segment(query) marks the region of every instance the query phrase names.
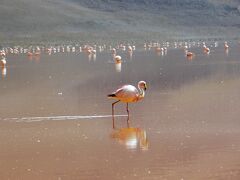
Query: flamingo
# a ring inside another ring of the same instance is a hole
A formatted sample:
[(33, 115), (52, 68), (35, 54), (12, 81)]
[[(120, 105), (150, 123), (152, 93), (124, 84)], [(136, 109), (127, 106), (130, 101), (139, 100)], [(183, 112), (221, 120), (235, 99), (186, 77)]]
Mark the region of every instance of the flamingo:
[(121, 56), (117, 55), (114, 57), (115, 61), (116, 64), (121, 63), (121, 58), (122, 60)]
[(158, 46), (158, 47), (155, 48), (155, 50), (158, 54), (158, 52), (163, 52), (164, 49)]
[(143, 99), (145, 94), (145, 92), (147, 88), (146, 82), (144, 81), (139, 81), (138, 84), (138, 88), (140, 90), (137, 90), (137, 88), (132, 85), (125, 85), (118, 89), (112, 93), (107, 96), (111, 98), (117, 99), (118, 100), (113, 103), (112, 104), (112, 112), (113, 124), (113, 128), (115, 127), (114, 124), (114, 105), (119, 102), (123, 102), (127, 104), (126, 108), (128, 115), (127, 122), (129, 125), (129, 114), (128, 103), (133, 102), (138, 102), (138, 101)]
[(6, 52), (4, 50), (0, 50), (0, 58), (5, 58), (6, 56)]
[(3, 69), (6, 65), (6, 63), (7, 63), (5, 58), (2, 58), (0, 61), (0, 63)]
[(187, 50), (186, 49), (185, 54), (188, 60), (192, 60), (195, 55), (195, 53), (191, 52)]
[(188, 57), (196, 56), (194, 55), (196, 54), (188, 50), (185, 50), (185, 55)]
[(229, 47), (228, 43), (227, 42), (226, 40), (224, 43), (224, 47), (226, 51)]
[(114, 57), (116, 54), (116, 49), (114, 48), (112, 48), (111, 52)]
[(204, 53), (209, 54), (210, 52), (210, 48), (208, 48), (204, 43), (203, 48)]
[(129, 44), (128, 48), (128, 52), (131, 53), (132, 53), (133, 49)]

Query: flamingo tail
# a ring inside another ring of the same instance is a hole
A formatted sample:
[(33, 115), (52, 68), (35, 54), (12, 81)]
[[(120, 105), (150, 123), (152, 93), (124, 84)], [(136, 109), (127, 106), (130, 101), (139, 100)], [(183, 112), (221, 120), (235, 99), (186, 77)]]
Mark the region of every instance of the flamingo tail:
[(114, 94), (111, 94), (107, 95), (107, 97), (116, 97), (116, 95)]

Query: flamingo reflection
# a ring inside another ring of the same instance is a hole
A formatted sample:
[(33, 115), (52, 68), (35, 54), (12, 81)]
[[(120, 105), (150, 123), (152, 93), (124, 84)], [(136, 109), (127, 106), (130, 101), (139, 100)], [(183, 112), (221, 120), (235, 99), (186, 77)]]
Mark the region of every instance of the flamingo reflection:
[(142, 129), (138, 128), (130, 127), (131, 128), (127, 127), (129, 128), (124, 128), (118, 129), (111, 134), (111, 136), (114, 140), (115, 139), (121, 144), (125, 145), (127, 149), (136, 149), (140, 148), (142, 150), (148, 150), (149, 145), (146, 133), (146, 131)]
[(225, 40), (224, 44), (224, 48), (226, 56), (227, 55), (229, 54), (229, 46), (227, 42)]
[(225, 49), (225, 54), (228, 55), (229, 53), (229, 49)]
[(96, 61), (96, 50), (91, 47), (86, 48), (88, 49), (85, 48), (85, 52), (87, 56), (89, 61), (93, 61), (91, 60)]
[(121, 72), (122, 65), (121, 61), (120, 63), (115, 63), (115, 66), (116, 72)]
[(128, 46), (128, 57), (131, 61), (132, 59), (133, 54), (133, 50), (132, 46)]
[(39, 61), (40, 59), (40, 54), (41, 54), (39, 49), (35, 52), (28, 51), (27, 53), (28, 59), (28, 60), (32, 61), (33, 60)]
[(2, 79), (3, 78), (5, 78), (7, 74), (7, 68), (6, 67), (2, 67), (1, 70)]
[(130, 50), (127, 55), (128, 59), (131, 60), (132, 60), (133, 54), (132, 50), (131, 52)]

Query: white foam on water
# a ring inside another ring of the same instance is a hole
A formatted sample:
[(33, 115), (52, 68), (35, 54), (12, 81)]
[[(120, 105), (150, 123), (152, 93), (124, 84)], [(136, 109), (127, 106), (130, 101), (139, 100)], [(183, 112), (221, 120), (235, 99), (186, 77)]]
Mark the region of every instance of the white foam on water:
[[(73, 120), (89, 119), (106, 118), (112, 117), (112, 115), (86, 115), (84, 116), (53, 116), (37, 117), (24, 117), (4, 118), (0, 118), (0, 120), (6, 121), (21, 122), (33, 122), (50, 121), (56, 121)], [(113, 117), (124, 117), (128, 115), (126, 115), (116, 115)]]

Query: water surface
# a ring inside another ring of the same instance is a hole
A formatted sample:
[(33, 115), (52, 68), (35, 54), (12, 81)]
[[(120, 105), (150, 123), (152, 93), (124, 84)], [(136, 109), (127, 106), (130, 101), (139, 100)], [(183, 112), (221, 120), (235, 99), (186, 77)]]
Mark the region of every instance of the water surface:
[[(3, 68), (0, 83), (0, 179), (40, 179), (54, 179), (58, 180), (71, 179), (139, 179), (196, 180), (209, 179), (213, 180), (226, 179), (240, 179), (240, 144), (239, 140), (240, 130), (239, 118), (240, 114), (240, 71), (239, 46), (234, 45), (227, 54), (221, 46), (212, 49), (209, 55), (204, 54), (201, 48), (195, 47), (190, 50), (197, 54), (191, 61), (186, 58), (182, 49), (170, 48), (164, 56), (156, 54), (153, 50), (147, 51), (135, 51), (131, 59), (124, 50), (117, 53), (122, 56), (123, 61), (120, 66), (115, 64), (109, 52), (97, 53), (96, 59), (89, 59), (85, 53), (62, 53), (50, 55), (43, 54), (38, 58), (29, 58), (24, 54), (7, 56), (8, 63), (5, 71)], [(149, 85), (144, 100), (135, 104), (130, 104), (130, 125), (127, 127), (125, 104), (116, 104), (116, 129), (112, 129), (111, 106), (112, 101), (105, 96), (123, 84), (131, 84), (136, 85), (139, 80), (145, 80)]]

